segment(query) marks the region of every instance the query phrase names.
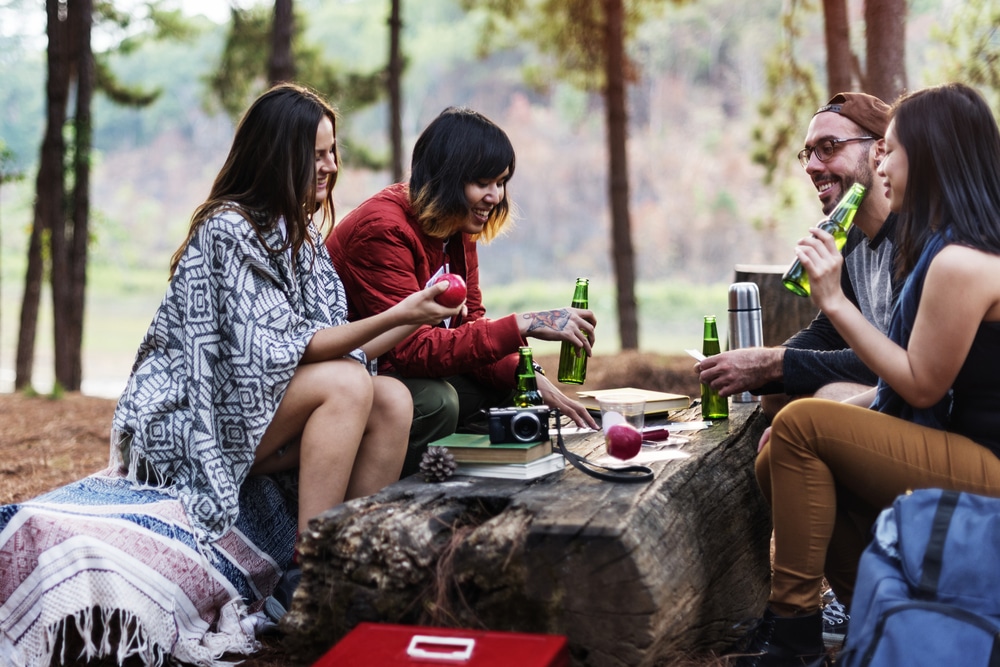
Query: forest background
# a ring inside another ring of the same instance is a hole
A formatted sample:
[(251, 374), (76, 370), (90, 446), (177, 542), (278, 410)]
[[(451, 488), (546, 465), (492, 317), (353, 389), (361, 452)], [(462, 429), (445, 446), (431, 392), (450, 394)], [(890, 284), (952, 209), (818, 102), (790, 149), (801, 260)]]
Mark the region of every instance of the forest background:
[[(770, 179), (753, 157), (761, 107), (769, 93), (767, 61), (786, 45), (782, 0), (747, 2), (701, 0), (677, 6), (667, 3), (645, 21), (627, 47), (638, 73), (628, 96), (631, 227), (635, 246), (640, 348), (669, 355), (700, 344), (702, 315), (718, 314), (725, 337), (726, 290), (737, 263), (787, 264), (795, 241), (822, 215), (812, 186), (795, 159), (799, 138)], [(479, 57), (484, 15), (462, 11), (457, 0), (403, 2), (403, 48), (408, 64), (403, 81), (403, 127), (406, 156), (418, 133), (447, 105), (467, 105), (489, 115), (509, 133), (517, 151), (517, 170), (509, 188), (520, 215), (512, 231), (481, 250), (481, 278), (488, 312), (494, 315), (568, 305), (576, 276), (591, 278), (591, 303), (599, 318), (597, 355), (618, 352), (610, 246), (604, 114), (601, 97), (560, 82), (528, 76), (546, 56), (526, 42)], [(197, 18), (201, 30), (192, 42), (149, 42), (111, 62), (121, 80), (163, 90), (155, 104), (137, 111), (116, 107), (100, 95), (95, 99), (90, 251), (84, 343), (84, 393), (114, 397), (124, 385), (135, 351), (166, 286), (168, 258), (184, 237), (192, 210), (204, 199), (232, 140), (233, 121), (207, 101), (207, 77), (217, 65), (227, 28), (218, 13)], [(44, 123), (45, 15), (38, 3), (10, 0), (0, 3), (0, 136), (10, 157), (4, 168), (26, 176), (0, 187), (0, 391), (9, 391), (34, 193), (34, 172)], [(386, 66), (388, 3), (369, 0), (296, 0), (297, 13), (306, 20), (305, 35), (330, 60), (354, 70), (373, 71)], [(907, 4), (906, 67), (910, 89), (948, 80), (949, 65), (959, 56), (944, 40), (963, 3), (953, 0), (913, 0)], [(386, 104), (353, 109), (336, 99), (342, 118), (339, 140), (342, 154), (388, 152)], [(345, 166), (335, 192), (339, 217), (391, 181), (389, 170)], [(794, 49), (800, 64), (824, 71), (823, 15), (815, 2), (797, 2), (801, 9)], [(51, 317), (43, 306), (36, 352), (35, 389), (46, 393), (51, 388)], [(861, 2), (848, 2), (851, 24), (860, 24)], [(95, 49), (121, 36), (94, 34)], [(852, 41), (864, 42), (863, 29), (853, 29)], [(555, 352), (540, 342), (538, 355)], [(797, 136), (804, 136), (807, 113)]]

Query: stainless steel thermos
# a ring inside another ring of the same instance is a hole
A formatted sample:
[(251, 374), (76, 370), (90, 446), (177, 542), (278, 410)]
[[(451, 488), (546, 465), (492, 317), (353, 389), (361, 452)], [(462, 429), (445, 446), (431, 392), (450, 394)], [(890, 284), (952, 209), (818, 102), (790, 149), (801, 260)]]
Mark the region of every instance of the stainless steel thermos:
[[(761, 310), (758, 286), (752, 282), (738, 282), (731, 285), (728, 292), (729, 302), (728, 310), (729, 316), (729, 349), (735, 349), (749, 347), (758, 347), (763, 345), (762, 336)], [(734, 402), (743, 403), (759, 401), (758, 397), (746, 391), (732, 396)]]

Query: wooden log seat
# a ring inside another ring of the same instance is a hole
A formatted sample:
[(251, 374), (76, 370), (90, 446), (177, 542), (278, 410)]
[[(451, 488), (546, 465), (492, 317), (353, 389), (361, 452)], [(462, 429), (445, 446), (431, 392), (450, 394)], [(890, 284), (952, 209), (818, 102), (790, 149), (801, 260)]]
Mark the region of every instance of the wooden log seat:
[[(765, 424), (757, 403), (732, 404), (730, 418), (694, 434), (684, 448), (690, 458), (651, 462), (656, 479), (644, 484), (602, 482), (572, 468), (533, 480), (519, 481), (454, 476), (443, 483), (426, 483), (419, 474), (405, 479), (373, 496), (345, 503), (313, 520), (301, 543), (302, 583), (282, 624), (285, 648), (295, 658), (308, 665), (362, 621), (567, 635), (574, 665), (615, 666), (669, 665), (672, 658), (728, 648), (741, 632), (735, 625), (761, 613), (769, 587), (770, 513), (752, 473), (757, 444)], [(569, 449), (594, 460), (604, 454), (601, 434), (579, 434), (565, 438)], [(674, 420), (700, 420), (699, 407), (671, 414)]]

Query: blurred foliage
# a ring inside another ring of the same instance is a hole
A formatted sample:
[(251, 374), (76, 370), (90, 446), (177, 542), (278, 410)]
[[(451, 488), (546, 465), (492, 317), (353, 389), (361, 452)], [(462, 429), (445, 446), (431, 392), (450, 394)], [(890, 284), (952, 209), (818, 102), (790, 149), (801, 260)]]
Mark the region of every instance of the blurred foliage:
[[(567, 82), (583, 90), (598, 91), (604, 87), (603, 48), (605, 42), (602, 0), (459, 0), (467, 11), (480, 11), (480, 32), (479, 55), (483, 57), (492, 50), (507, 47), (519, 40), (528, 40), (537, 46), (541, 53), (552, 57), (548, 63), (532, 63), (523, 70), (527, 81), (539, 89), (545, 89), (552, 78)], [(623, 32), (626, 45), (632, 41), (639, 27), (648, 17), (651, 11), (664, 5), (668, 0), (623, 0), (624, 12)], [(626, 58), (626, 80), (634, 82), (638, 77), (635, 61)], [(685, 0), (673, 0), (679, 5)]]
[(949, 26), (945, 28), (934, 26), (930, 35), (942, 43), (944, 49), (935, 49), (935, 59), (938, 64), (936, 75), (943, 81), (960, 81), (978, 88), (990, 103), (995, 115), (1000, 115), (1000, 24), (1000, 3), (996, 0), (965, 0), (956, 8)]
[(774, 183), (776, 173), (783, 172), (792, 164), (797, 168), (797, 163), (789, 159), (804, 134), (803, 120), (811, 116), (820, 103), (821, 93), (814, 66), (799, 59), (796, 49), (803, 48), (804, 14), (818, 10), (814, 0), (789, 0), (781, 16), (781, 38), (765, 60), (766, 89), (758, 106), (758, 121), (753, 130), (753, 162), (765, 167), (764, 183)]
[(2, 138), (0, 138), (0, 185), (7, 183), (19, 181), (24, 178), (24, 172), (14, 167), (15, 155), (11, 149), (6, 144)]
[[(205, 78), (209, 93), (205, 106), (210, 113), (220, 108), (235, 122), (254, 99), (268, 88), (267, 73), (269, 49), (260, 46), (270, 44), (273, 19), (273, 6), (259, 5), (248, 9), (232, 8), (232, 18), (218, 67)], [(367, 73), (350, 70), (327, 57), (320, 47), (306, 40), (301, 26), (306, 23), (300, 11), (295, 11), (292, 44), (296, 81), (317, 91), (327, 99), (354, 108), (364, 107), (378, 101), (385, 93), (385, 71), (381, 69)], [(343, 155), (346, 164), (380, 170), (387, 164), (387, 156), (376, 156), (361, 142), (350, 141), (348, 127), (342, 124), (337, 133), (347, 135), (342, 143), (352, 148)]]

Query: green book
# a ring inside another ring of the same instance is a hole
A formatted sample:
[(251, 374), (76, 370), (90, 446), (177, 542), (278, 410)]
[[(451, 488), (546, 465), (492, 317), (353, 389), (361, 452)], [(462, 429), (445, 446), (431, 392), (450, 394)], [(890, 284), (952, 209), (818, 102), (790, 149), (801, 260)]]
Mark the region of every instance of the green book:
[(432, 442), (428, 446), (447, 447), (458, 463), (527, 463), (552, 453), (551, 439), (524, 443), (514, 443), (492, 444), (487, 434), (455, 433)]

